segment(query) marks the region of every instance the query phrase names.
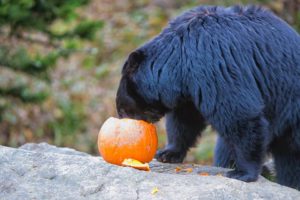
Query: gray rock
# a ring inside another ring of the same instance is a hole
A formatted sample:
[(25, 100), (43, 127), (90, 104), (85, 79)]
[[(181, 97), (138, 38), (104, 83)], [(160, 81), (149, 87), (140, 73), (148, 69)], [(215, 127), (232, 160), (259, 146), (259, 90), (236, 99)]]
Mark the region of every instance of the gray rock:
[[(224, 199), (228, 200), (233, 199), (273, 199), (295, 200), (300, 199), (300, 193), (299, 191), (270, 182), (263, 178), (256, 182), (252, 183), (246, 183), (220, 176), (227, 171), (226, 169), (196, 165), (188, 165), (162, 164), (154, 161), (150, 164), (151, 168), (151, 172), (146, 172), (124, 167), (115, 166), (107, 163), (100, 157), (84, 156), (80, 153), (71, 154), (65, 149), (58, 148), (45, 144), (30, 144), (17, 149), (0, 146), (0, 199), (24, 200), (29, 199), (98, 199), (109, 200), (120, 199), (124, 200), (139, 199), (174, 199), (187, 200), (202, 199)], [(208, 172), (210, 176), (198, 175), (202, 172)], [(157, 187), (158, 191), (152, 195), (152, 190)], [(187, 168), (193, 168), (192, 172), (186, 171)]]
[(37, 144), (33, 143), (29, 143), (22, 145), (22, 146), (18, 148), (21, 149), (33, 151), (47, 153), (55, 153), (71, 155), (89, 156), (90, 156), (89, 154), (82, 152), (77, 151), (73, 149), (65, 147), (58, 147), (45, 143), (41, 143)]

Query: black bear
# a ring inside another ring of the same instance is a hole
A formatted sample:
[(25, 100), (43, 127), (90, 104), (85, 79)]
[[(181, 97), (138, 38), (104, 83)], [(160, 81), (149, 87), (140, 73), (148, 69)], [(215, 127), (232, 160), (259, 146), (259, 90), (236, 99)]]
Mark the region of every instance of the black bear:
[(157, 152), (156, 158), (163, 162), (182, 162), (188, 150), (192, 146), (207, 124), (211, 124), (217, 131), (219, 136), (215, 152), (215, 165), (224, 167), (228, 167), (233, 160), (236, 168), (229, 172), (226, 176), (248, 182), (255, 181), (260, 173), (265, 155), (271, 152), (275, 161), (278, 183), (300, 189), (300, 36), (289, 25), (269, 11), (258, 6), (234, 6), (230, 7), (206, 6), (200, 6), (186, 12), (174, 19), (160, 34), (131, 53), (124, 65), (122, 71), (122, 76), (116, 98), (117, 109), (119, 116), (145, 120), (149, 122), (155, 122), (165, 115), (168, 140), (167, 146), (162, 150)]

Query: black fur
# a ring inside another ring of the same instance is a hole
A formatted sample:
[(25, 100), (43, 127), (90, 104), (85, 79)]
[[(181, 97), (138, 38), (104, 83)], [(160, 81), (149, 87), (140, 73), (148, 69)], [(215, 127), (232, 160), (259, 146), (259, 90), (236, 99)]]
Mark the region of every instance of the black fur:
[(197, 137), (204, 128), (206, 123), (210, 124), (217, 130), (219, 137), (215, 153), (215, 164), (224, 167), (229, 167), (234, 163), (235, 169), (226, 176), (245, 181), (255, 181), (260, 173), (265, 154), (270, 151), (274, 156), (279, 183), (296, 188), (300, 188), (300, 50), (300, 37), (289, 25), (270, 12), (255, 6), (244, 7), (236, 6), (226, 8), (213, 6), (201, 6), (188, 11), (176, 18), (157, 36), (139, 48), (130, 55), (123, 68), (123, 72), (117, 96), (117, 109), (120, 117), (129, 117), (154, 122), (166, 114), (167, 120), (168, 144), (165, 149), (157, 152), (157, 159), (164, 162), (181, 162), (189, 149), (195, 142)]

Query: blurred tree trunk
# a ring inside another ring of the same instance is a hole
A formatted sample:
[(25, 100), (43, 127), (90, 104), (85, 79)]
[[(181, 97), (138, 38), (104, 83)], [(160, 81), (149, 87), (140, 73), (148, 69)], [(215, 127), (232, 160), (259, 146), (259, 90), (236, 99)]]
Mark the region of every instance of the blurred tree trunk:
[(286, 19), (289, 24), (298, 24), (300, 23), (298, 15), (299, 15), (300, 9), (300, 0), (283, 0), (283, 5), (282, 16)]
[(10, 136), (10, 135), (7, 123), (3, 122), (1, 123), (0, 124), (0, 144), (5, 146), (9, 146)]

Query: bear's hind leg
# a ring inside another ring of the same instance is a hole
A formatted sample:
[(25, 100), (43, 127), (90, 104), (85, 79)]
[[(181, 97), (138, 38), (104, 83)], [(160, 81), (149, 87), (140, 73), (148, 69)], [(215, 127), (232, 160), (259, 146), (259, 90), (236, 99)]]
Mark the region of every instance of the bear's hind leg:
[(281, 137), (276, 138), (272, 143), (270, 147), (272, 152), (275, 164), (277, 182), (280, 184), (300, 190), (300, 127), (299, 123), (294, 127), (290, 127), (283, 133)]
[(181, 105), (166, 115), (166, 126), (167, 132), (168, 142), (166, 146), (163, 150), (159, 150), (156, 155), (156, 159), (161, 162), (178, 163), (182, 162), (187, 152), (191, 146), (195, 144), (197, 138), (206, 125), (204, 119), (192, 103), (187, 103)]
[(277, 181), (279, 184), (294, 188), (300, 190), (300, 152), (296, 153), (289, 152), (283, 153), (282, 153), (277, 152), (273, 154), (275, 161), (275, 166), (277, 178)]
[[(262, 166), (262, 162), (266, 151), (266, 146), (268, 139), (268, 123), (263, 116), (259, 116), (254, 118), (234, 124), (234, 129), (230, 130), (227, 140), (231, 141), (232, 146), (234, 150), (234, 160), (236, 165), (234, 171), (229, 171), (226, 175), (231, 178), (237, 179), (242, 181), (249, 182), (256, 181), (261, 171)], [(223, 131), (222, 135), (225, 135), (229, 133), (224, 132)]]

